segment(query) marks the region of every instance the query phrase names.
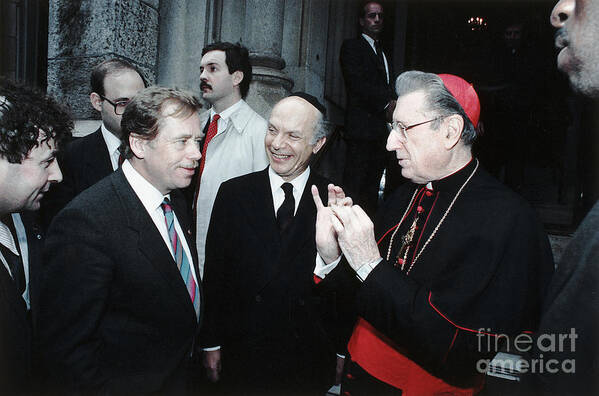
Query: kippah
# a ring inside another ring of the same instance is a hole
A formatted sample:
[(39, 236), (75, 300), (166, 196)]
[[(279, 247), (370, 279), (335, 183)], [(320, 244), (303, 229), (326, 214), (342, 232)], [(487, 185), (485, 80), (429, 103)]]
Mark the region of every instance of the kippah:
[(438, 74), (446, 87), (462, 107), (474, 126), (477, 127), (478, 125), (480, 114), (480, 104), (478, 96), (472, 85), (460, 77), (449, 74)]
[(297, 96), (305, 100), (311, 104), (325, 116), (326, 114), (326, 108), (319, 102), (317, 98), (311, 95), (304, 92), (295, 92), (291, 94), (290, 93), (289, 97)]

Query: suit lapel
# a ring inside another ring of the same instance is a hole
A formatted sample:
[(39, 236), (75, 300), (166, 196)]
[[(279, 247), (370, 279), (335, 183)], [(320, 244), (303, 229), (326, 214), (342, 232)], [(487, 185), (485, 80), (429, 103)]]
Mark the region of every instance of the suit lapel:
[(252, 199), (243, 214), (250, 220), (248, 229), (260, 230), (261, 237), (260, 240), (264, 243), (261, 249), (263, 260), (257, 264), (261, 266), (255, 269), (256, 273), (260, 273), (259, 284), (254, 285), (257, 290), (261, 289), (265, 283), (269, 282), (278, 270), (278, 260), (281, 250), (281, 239), (275, 217), (274, 206), (268, 173), (268, 167), (259, 173), (255, 183), (250, 185)]
[(387, 79), (384, 63), (382, 66), (375, 52), (370, 45), (362, 35), (360, 35), (360, 41), (362, 45), (363, 51), (369, 55), (367, 55), (373, 65), (373, 69), (374, 68), (379, 71), (379, 75), (386, 83)]
[[(139, 251), (165, 279), (170, 286), (173, 295), (180, 300), (183, 306), (195, 317), (195, 312), (184, 283), (174, 260), (159, 231), (134, 191), (126, 179), (121, 169), (119, 169), (112, 176), (112, 181), (120, 201), (124, 209), (125, 220), (128, 227), (138, 234), (137, 247)], [(194, 267), (198, 267), (194, 261)]]
[(101, 129), (98, 129), (91, 138), (90, 144), (86, 146), (88, 152), (84, 159), (85, 163), (86, 173), (92, 182), (90, 185), (94, 184), (108, 174), (112, 173), (113, 170), (109, 152), (105, 142), (102, 136)]
[(11, 276), (6, 268), (0, 262), (0, 286), (2, 289), (0, 293), (3, 293), (6, 297), (6, 302), (16, 314), (20, 318), (24, 321), (26, 320), (27, 307), (25, 302), (21, 295), (19, 295)]
[[(302, 193), (296, 214), (287, 234), (282, 239), (279, 233), (275, 222), (273, 222), (278, 242), (276, 255), (268, 256), (277, 258), (264, 265), (268, 267), (259, 290), (267, 286), (271, 281), (275, 280), (280, 272), (289, 268), (289, 266), (297, 265), (295, 258), (306, 244), (314, 242), (315, 235), (314, 230), (316, 218), (316, 211), (311, 194), (311, 185), (316, 184), (321, 192), (326, 189), (326, 183), (321, 182), (320, 178), (311, 170), (310, 176)], [(271, 202), (269, 209), (274, 214), (274, 204), (272, 204), (272, 194), (269, 194)], [(268, 185), (268, 192), (270, 193), (270, 185)], [(268, 174), (266, 177), (268, 183)]]

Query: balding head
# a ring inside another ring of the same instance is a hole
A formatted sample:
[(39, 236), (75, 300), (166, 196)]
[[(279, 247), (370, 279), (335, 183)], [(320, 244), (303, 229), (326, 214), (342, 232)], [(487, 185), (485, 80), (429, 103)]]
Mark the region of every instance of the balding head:
[(296, 96), (290, 96), (279, 101), (274, 107), (270, 116), (267, 134), (265, 138), (265, 145), (271, 168), (286, 181), (292, 180), (305, 171), (309, 164), (312, 155), (318, 152), (327, 139), (321, 128), (323, 115), (319, 110), (306, 99)]

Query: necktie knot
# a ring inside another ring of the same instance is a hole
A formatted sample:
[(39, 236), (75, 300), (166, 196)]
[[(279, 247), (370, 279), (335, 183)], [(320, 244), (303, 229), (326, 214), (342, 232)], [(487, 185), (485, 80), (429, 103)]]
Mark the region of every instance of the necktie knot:
[(213, 117), (211, 121), (211, 123), (213, 122), (217, 122), (221, 117), (217, 112)]
[(172, 209), (171, 204), (169, 198), (166, 198), (166, 196), (161, 204), (161, 207), (166, 216), (167, 213), (172, 213)]
[(285, 198), (282, 204), (279, 208), (277, 212), (277, 221), (280, 231), (283, 232), (288, 228), (292, 221), (294, 217), (295, 207), (295, 200), (293, 194), (293, 184), (285, 182), (287, 183), (282, 184), (281, 187), (285, 194)]
[(281, 187), (285, 194), (285, 199), (287, 199), (290, 195), (292, 196), (293, 189), (293, 185), (290, 183), (286, 182), (281, 185)]

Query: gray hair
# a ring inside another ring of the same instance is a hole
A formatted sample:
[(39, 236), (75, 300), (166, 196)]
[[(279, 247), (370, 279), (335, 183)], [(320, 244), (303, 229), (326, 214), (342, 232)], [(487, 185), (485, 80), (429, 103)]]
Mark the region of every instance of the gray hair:
[(323, 114), (319, 110), (318, 113), (314, 128), (314, 134), (310, 142), (311, 146), (312, 145), (316, 144), (319, 140), (328, 136), (330, 129), (324, 120)]
[[(454, 114), (460, 115), (464, 121), (464, 126), (462, 132), (461, 139), (465, 145), (471, 146), (477, 135), (477, 130), (457, 100), (448, 90), (439, 76), (433, 73), (428, 73), (414, 70), (412, 71), (407, 71), (398, 76), (396, 80), (395, 87), (398, 97), (417, 91), (424, 90), (425, 94), (427, 109), (441, 117), (445, 117)], [(435, 130), (439, 128), (441, 121), (440, 119), (433, 122), (430, 126)]]

